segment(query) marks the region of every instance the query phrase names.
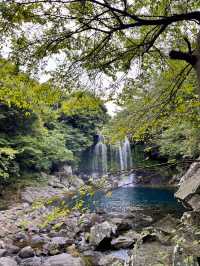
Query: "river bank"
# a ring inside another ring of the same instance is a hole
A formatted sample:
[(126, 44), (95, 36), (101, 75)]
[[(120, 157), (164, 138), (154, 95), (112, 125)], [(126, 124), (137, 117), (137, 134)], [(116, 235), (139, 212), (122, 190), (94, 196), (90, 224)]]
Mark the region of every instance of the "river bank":
[[(175, 266), (182, 265), (198, 265), (199, 249), (199, 244), (200, 238), (198, 229), (191, 220), (187, 220), (187, 212), (181, 220), (174, 210), (170, 212), (168, 208), (147, 206), (145, 207), (140, 206), (127, 208), (125, 212), (115, 210), (107, 212), (101, 208), (94, 211), (84, 209), (79, 201), (74, 208), (70, 210), (65, 206), (62, 200), (60, 200), (61, 206), (51, 204), (56, 200), (56, 197), (62, 197), (66, 199), (66, 190), (70, 198), (74, 192), (73, 188), (61, 189), (62, 193), (46, 198), (47, 194), (44, 194), (45, 202), (36, 197), (43, 194), (46, 188), (40, 188), (41, 194), (39, 194), (39, 189), (35, 188), (35, 195), (34, 188), (27, 188), (24, 192), (21, 203), (16, 206), (4, 211), (0, 211), (0, 265), (7, 266), (14, 266), (18, 265), (23, 266), (77, 266), (82, 265), (89, 266), (132, 265), (137, 266), (150, 265), (171, 265)], [(108, 192), (112, 191), (111, 184), (106, 184), (104, 179), (102, 183)], [(113, 188), (117, 186), (114, 182)]]

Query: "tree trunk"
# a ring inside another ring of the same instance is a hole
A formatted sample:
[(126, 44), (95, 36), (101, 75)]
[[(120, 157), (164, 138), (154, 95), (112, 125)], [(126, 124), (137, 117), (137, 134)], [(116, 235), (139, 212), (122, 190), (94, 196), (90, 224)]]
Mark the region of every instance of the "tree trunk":
[(197, 46), (196, 50), (194, 54), (196, 58), (196, 62), (194, 66), (193, 66), (196, 72), (198, 84), (198, 88), (199, 100), (200, 98), (200, 33), (199, 31), (197, 38)]

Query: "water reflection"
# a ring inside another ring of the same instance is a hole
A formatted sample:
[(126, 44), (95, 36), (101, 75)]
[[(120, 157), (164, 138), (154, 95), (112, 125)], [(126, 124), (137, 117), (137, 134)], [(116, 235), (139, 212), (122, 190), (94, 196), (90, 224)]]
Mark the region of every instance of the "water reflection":
[(122, 187), (115, 190), (113, 190), (111, 195), (107, 196), (102, 192), (98, 191), (93, 197), (87, 196), (85, 200), (85, 205), (93, 210), (98, 208), (103, 209), (109, 211), (120, 211), (118, 212), (125, 211), (131, 207), (142, 207), (155, 206), (159, 207), (161, 206), (174, 209), (177, 209), (183, 207), (177, 201), (174, 197), (174, 191), (168, 189), (162, 188), (140, 187)]

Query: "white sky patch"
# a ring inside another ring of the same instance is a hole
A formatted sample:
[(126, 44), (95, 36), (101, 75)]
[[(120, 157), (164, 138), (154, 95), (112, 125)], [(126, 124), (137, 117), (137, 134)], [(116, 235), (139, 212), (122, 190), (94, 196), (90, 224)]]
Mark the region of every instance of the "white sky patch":
[(121, 110), (121, 107), (111, 101), (110, 101), (105, 104), (105, 105), (108, 111), (108, 114), (112, 117), (114, 117), (117, 113), (118, 112)]

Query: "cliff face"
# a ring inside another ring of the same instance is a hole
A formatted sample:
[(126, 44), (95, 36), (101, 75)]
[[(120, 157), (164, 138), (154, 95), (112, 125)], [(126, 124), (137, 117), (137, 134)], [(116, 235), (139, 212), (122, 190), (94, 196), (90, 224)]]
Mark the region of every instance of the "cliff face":
[(187, 206), (191, 208), (195, 211), (200, 211), (200, 162), (197, 162), (193, 163), (185, 174), (181, 179), (179, 185), (180, 185), (178, 190), (175, 194), (175, 198), (176, 197), (184, 202)]

